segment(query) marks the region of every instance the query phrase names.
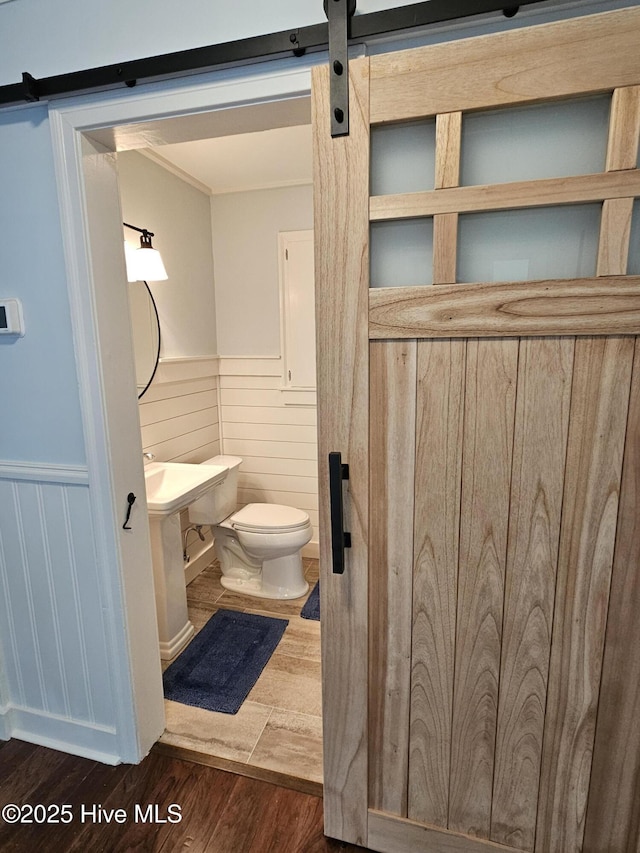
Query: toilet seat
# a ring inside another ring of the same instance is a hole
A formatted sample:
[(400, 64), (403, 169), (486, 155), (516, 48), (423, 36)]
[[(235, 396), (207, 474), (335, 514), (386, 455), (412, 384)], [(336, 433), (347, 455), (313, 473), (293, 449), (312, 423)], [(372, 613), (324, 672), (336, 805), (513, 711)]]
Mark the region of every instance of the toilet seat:
[(284, 505), (258, 503), (260, 504), (249, 504), (231, 516), (228, 520), (233, 528), (240, 532), (247, 532), (271, 534), (291, 532), (305, 528), (310, 524), (309, 516), (304, 511)]

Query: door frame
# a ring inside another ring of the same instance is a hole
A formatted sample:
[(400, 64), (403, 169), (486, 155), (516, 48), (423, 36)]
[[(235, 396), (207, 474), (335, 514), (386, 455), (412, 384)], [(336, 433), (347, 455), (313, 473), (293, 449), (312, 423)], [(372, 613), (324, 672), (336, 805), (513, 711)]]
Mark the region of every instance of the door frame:
[[(148, 664), (159, 654), (148, 529), (142, 527), (141, 538), (133, 548), (121, 533), (122, 486), (125, 479), (142, 498), (136, 505), (139, 521), (146, 518), (143, 463), (139, 433), (131, 442), (131, 426), (139, 421), (129, 315), (116, 288), (111, 289), (100, 268), (100, 258), (119, 259), (122, 253), (121, 228), (103, 229), (97, 200), (112, 193), (114, 177), (86, 173), (87, 147), (108, 156), (117, 146), (95, 144), (90, 133), (128, 126), (128, 130), (137, 123), (173, 119), (310, 97), (312, 64), (328, 61), (324, 52), (305, 62), (287, 60), (200, 76), (195, 84), (192, 80), (141, 86), (139, 92), (104, 93), (61, 100), (50, 105), (50, 120), (72, 329), (91, 496), (91, 519), (97, 544), (98, 573), (108, 607), (105, 614), (115, 701), (114, 762), (139, 762), (164, 730), (164, 707), (160, 669)], [(104, 357), (111, 349), (120, 353), (119, 365)]]

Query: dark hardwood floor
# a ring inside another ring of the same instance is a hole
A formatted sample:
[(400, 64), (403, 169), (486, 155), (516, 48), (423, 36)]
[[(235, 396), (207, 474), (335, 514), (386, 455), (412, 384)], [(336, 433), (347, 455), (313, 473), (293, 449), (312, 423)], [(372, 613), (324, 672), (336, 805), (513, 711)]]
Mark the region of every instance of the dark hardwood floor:
[[(322, 827), (322, 799), (314, 796), (153, 752), (139, 765), (110, 766), (15, 740), (0, 743), (0, 810), (9, 803), (22, 807), (22, 816), (35, 822), (8, 823), (0, 816), (0, 851), (37, 851), (41, 853), (141, 851), (188, 851), (192, 853), (323, 853), (327, 851), (361, 851), (365, 849), (324, 837)], [(57, 817), (58, 823), (36, 822)], [(28, 806), (45, 806), (32, 812)], [(12, 819), (11, 808), (5, 816)], [(70, 808), (58, 811), (66, 803)]]

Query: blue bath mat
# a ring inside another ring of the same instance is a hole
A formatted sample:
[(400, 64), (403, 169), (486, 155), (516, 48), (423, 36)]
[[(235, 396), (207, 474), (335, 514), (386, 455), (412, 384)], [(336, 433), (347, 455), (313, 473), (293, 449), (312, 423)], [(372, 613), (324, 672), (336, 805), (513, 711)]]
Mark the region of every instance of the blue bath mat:
[(302, 618), (318, 621), (320, 620), (320, 609), (319, 586), (319, 580), (314, 587), (307, 601), (303, 607), (300, 614)]
[(236, 714), (260, 675), (278, 644), (288, 624), (287, 620), (222, 609), (216, 612), (179, 657), (166, 671), (163, 678), (165, 698), (184, 704), (224, 713)]

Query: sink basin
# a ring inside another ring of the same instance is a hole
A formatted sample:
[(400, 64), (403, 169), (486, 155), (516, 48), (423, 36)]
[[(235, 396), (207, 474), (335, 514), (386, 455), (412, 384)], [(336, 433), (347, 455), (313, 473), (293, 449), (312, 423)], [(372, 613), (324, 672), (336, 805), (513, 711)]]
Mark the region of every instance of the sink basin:
[(149, 515), (170, 515), (185, 508), (194, 501), (203, 496), (208, 490), (224, 480), (228, 472), (228, 468), (223, 466), (209, 465), (205, 466), (196, 464), (153, 462), (145, 466), (145, 482)]

